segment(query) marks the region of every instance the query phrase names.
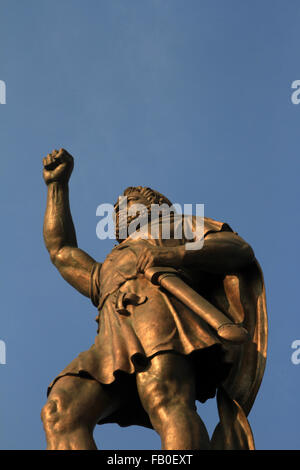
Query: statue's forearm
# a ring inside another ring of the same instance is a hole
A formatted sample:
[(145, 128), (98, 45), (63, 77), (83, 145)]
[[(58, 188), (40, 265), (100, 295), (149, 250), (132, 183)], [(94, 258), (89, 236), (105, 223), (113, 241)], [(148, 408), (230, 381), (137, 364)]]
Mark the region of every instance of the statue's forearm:
[(186, 250), (184, 246), (180, 247), (182, 259), (184, 265), (197, 265), (201, 270), (215, 273), (227, 271), (234, 271), (250, 263), (254, 260), (254, 254), (252, 248), (238, 236), (232, 236), (223, 234), (219, 237), (211, 238), (206, 239), (201, 250)]
[(71, 214), (69, 202), (69, 192), (67, 183), (52, 182), (48, 186), (47, 205), (44, 220), (44, 226), (43, 233), (46, 247), (52, 257), (65, 245), (77, 247), (77, 243), (75, 230)]
[(203, 247), (199, 250), (199, 246), (196, 241), (192, 250), (193, 243), (189, 243), (190, 246), (184, 245), (180, 245), (176, 247), (162, 247), (144, 246), (138, 255), (137, 260), (137, 270), (143, 272), (149, 267), (154, 266), (189, 267), (195, 267), (202, 271), (216, 274), (238, 270), (254, 261), (254, 254), (252, 249), (242, 238), (235, 234), (230, 232), (220, 232), (218, 233), (208, 234), (204, 241)]

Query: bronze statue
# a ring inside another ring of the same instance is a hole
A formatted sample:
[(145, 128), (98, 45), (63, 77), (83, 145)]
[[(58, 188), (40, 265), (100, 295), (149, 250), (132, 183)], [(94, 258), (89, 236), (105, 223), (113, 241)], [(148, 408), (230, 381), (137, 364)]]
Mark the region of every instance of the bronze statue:
[[(264, 283), (261, 270), (251, 247), (227, 224), (204, 217), (204, 244), (200, 250), (186, 250), (186, 239), (140, 238), (120, 238), (120, 206), (116, 204), (116, 236), (119, 242), (102, 264), (97, 262), (78, 247), (68, 199), (68, 183), (73, 167), (73, 159), (69, 153), (62, 149), (53, 152), (43, 159), (44, 168), (43, 172), (48, 191), (44, 228), (44, 240), (52, 261), (66, 281), (91, 300), (98, 309), (98, 329), (95, 342), (88, 351), (80, 353), (55, 379), (48, 388), (48, 400), (42, 411), (48, 449), (96, 449), (93, 434), (94, 425), (108, 422), (126, 426), (135, 424), (152, 428), (161, 436), (162, 449), (174, 450), (211, 449), (254, 449), (254, 442), (250, 426), (247, 419), (260, 385), (265, 368), (267, 337), (267, 322)], [(152, 204), (172, 204), (166, 197), (154, 190), (140, 186), (127, 188), (124, 193), (130, 204), (142, 203), (149, 211)], [(216, 395), (220, 419), (211, 440), (203, 422), (196, 411), (195, 401), (204, 402)]]

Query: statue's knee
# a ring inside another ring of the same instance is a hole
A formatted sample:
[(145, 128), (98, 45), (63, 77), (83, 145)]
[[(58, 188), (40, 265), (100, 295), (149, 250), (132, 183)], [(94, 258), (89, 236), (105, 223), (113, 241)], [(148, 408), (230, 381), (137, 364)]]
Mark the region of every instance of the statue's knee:
[(195, 402), (191, 399), (190, 394), (182, 391), (171, 383), (166, 382), (165, 384), (159, 383), (149, 388), (145, 397), (145, 407), (151, 420), (160, 423), (166, 420), (168, 416), (171, 416), (175, 414), (179, 411), (184, 412), (184, 410), (196, 410)]
[(146, 406), (147, 412), (153, 417), (158, 417), (163, 411), (171, 406), (172, 402), (174, 403), (177, 400), (175, 396), (172, 397), (167, 387), (162, 384), (157, 384), (150, 387), (146, 392), (144, 398), (144, 402)]
[(52, 420), (53, 421), (56, 414), (57, 408), (55, 400), (48, 400), (46, 404), (43, 407), (41, 411), (41, 418), (43, 423), (46, 424), (50, 421)]
[(53, 432), (60, 432), (65, 431), (75, 426), (77, 418), (76, 413), (72, 406), (72, 400), (68, 393), (61, 392), (57, 393), (52, 393), (49, 398), (47, 402), (42, 409), (41, 414), (41, 418), (45, 427), (46, 431)]

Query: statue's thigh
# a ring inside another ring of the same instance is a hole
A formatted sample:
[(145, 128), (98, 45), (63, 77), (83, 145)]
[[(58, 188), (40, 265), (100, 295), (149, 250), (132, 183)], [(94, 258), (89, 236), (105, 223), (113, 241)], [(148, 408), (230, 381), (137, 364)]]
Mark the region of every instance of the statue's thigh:
[(59, 378), (52, 388), (47, 401), (55, 400), (63, 413), (67, 411), (75, 414), (78, 419), (82, 418), (85, 421), (96, 423), (118, 409), (120, 405), (120, 399), (119, 395), (116, 391), (112, 391), (92, 378), (87, 378), (77, 375), (67, 375)]

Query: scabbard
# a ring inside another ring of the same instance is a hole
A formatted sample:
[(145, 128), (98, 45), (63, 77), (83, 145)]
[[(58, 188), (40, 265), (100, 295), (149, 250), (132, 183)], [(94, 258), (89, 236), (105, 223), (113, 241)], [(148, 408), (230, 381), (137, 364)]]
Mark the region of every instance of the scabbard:
[(186, 283), (179, 275), (176, 269), (169, 267), (153, 267), (147, 269), (144, 274), (147, 279), (154, 284), (162, 287), (189, 308), (200, 316), (209, 326), (213, 328), (221, 339), (238, 344), (244, 343), (250, 339), (248, 331), (240, 324), (237, 324), (233, 322), (222, 312), (209, 302)]

